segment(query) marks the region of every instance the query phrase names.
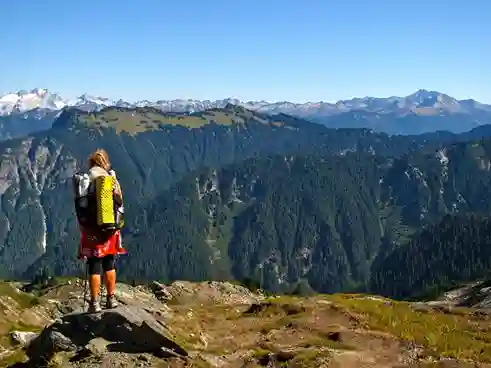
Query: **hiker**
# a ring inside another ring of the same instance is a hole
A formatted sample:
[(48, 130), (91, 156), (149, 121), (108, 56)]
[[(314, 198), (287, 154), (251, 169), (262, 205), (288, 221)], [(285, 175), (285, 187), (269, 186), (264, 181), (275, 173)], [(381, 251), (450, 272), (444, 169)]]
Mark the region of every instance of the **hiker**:
[[(121, 233), (120, 229), (116, 228), (109, 231), (103, 231), (97, 227), (89, 226), (85, 226), (80, 224), (81, 236), (79, 257), (86, 260), (87, 264), (90, 293), (90, 300), (88, 312), (93, 313), (101, 311), (99, 297), (101, 282), (101, 271), (103, 271), (105, 284), (107, 293), (106, 308), (114, 308), (118, 305), (115, 297), (116, 281), (115, 259), (118, 254), (127, 254), (121, 243)], [(122, 207), (123, 199), (121, 188), (114, 172), (111, 168), (110, 160), (106, 151), (102, 149), (98, 149), (88, 158), (89, 170), (87, 178), (92, 185), (97, 177), (104, 176), (112, 176), (115, 178), (112, 190), (113, 200), (116, 206)], [(95, 212), (89, 216), (96, 216)]]

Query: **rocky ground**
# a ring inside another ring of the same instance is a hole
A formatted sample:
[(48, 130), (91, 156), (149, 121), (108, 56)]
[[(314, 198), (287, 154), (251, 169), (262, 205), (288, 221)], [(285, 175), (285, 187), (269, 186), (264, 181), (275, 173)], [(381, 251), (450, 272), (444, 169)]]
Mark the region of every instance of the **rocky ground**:
[(434, 305), (454, 307), (471, 307), (475, 309), (486, 309), (491, 308), (491, 281), (480, 281), (461, 286), (445, 293), (437, 300), (427, 303), (430, 305)]
[(123, 284), (118, 285), (119, 308), (96, 314), (84, 314), (83, 282), (75, 279), (61, 279), (42, 286), (0, 282), (0, 366), (11, 367), (279, 367), (491, 367), (491, 317), (485, 308), (465, 308), (443, 303), (404, 303), (367, 295), (320, 295), (304, 298), (290, 296), (268, 297), (230, 283), (209, 282), (199, 283), (177, 282), (170, 285), (155, 284), (133, 287)]

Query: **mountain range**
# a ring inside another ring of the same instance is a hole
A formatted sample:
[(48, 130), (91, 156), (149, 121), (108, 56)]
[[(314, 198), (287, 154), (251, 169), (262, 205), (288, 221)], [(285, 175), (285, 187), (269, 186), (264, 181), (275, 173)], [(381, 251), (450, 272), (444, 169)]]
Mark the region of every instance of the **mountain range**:
[[(142, 336), (140, 315), (149, 316), (172, 328), (172, 338), (187, 349), (201, 352), (181, 361), (185, 365), (194, 364), (195, 356), (199, 366), (234, 363), (243, 364), (307, 366), (370, 364), (436, 364), (465, 365), (491, 361), (489, 326), (489, 282), (468, 284), (486, 278), (491, 264), (491, 125), (483, 125), (465, 133), (437, 132), (409, 136), (380, 133), (367, 128), (334, 129), (286, 114), (266, 114), (230, 104), (193, 113), (167, 113), (155, 107), (106, 107), (93, 112), (71, 107), (58, 112), (50, 129), (0, 143), (0, 279), (17, 279), (13, 282), (0, 281), (0, 323), (3, 327), (0, 366), (23, 366), (22, 346), (31, 359), (27, 366), (46, 365), (46, 351), (61, 351), (48, 364), (82, 366), (149, 364), (156, 358), (137, 349), (116, 347), (105, 339), (121, 342), (121, 335), (133, 343)], [(96, 315), (74, 312), (84, 306), (84, 281), (65, 276), (84, 276), (83, 263), (76, 258), (80, 232), (74, 214), (71, 175), (86, 168), (87, 155), (100, 146), (108, 151), (124, 192), (126, 221), (122, 239), (129, 254), (117, 259), (118, 279), (135, 285), (118, 284), (117, 295), (123, 307)], [(401, 299), (417, 299), (419, 303), (391, 300), (378, 295)], [(257, 295), (241, 285), (266, 290)], [(433, 300), (459, 285), (466, 286), (444, 294), (446, 300)], [(36, 339), (33, 335), (56, 318)], [(230, 338), (230, 330), (240, 331), (236, 340)], [(255, 349), (252, 355), (243, 355), (244, 349)], [(129, 325), (137, 337), (128, 338)], [(150, 342), (146, 328), (144, 345)], [(336, 294), (315, 295), (316, 291)], [(80, 340), (80, 331), (89, 333)], [(27, 341), (26, 330), (34, 340)]]
[(0, 97), (0, 138), (4, 139), (22, 136), (49, 128), (56, 117), (65, 109), (74, 107), (87, 111), (96, 111), (111, 106), (124, 108), (153, 107), (163, 112), (176, 113), (192, 113), (215, 108), (223, 108), (228, 104), (238, 105), (250, 110), (271, 115), (284, 114), (300, 117), (335, 128), (353, 128), (362, 127), (392, 134), (416, 134), (440, 130), (445, 130), (457, 133), (467, 131), (477, 126), (491, 123), (491, 105), (484, 104), (471, 99), (459, 100), (442, 93), (422, 89), (405, 97), (392, 96), (385, 98), (366, 97), (339, 101), (335, 103), (321, 102), (296, 103), (292, 102), (241, 101), (233, 98), (212, 101), (184, 99), (130, 102), (122, 100), (116, 100), (84, 94), (73, 100), (66, 99), (61, 96), (46, 89), (37, 88), (30, 91), (19, 91)]
[[(74, 213), (70, 177), (76, 171), (84, 168), (88, 154), (101, 146), (108, 151), (125, 193), (126, 224), (123, 236), (130, 255), (120, 259), (120, 277), (129, 281), (162, 280), (251, 280), (272, 291), (287, 292), (300, 288), (327, 292), (366, 289), (392, 294), (396, 286), (385, 283), (385, 275), (393, 272), (384, 261), (397, 251), (416, 249), (424, 243), (421, 231), (440, 222), (446, 215), (489, 214), (491, 125), (484, 125), (462, 134), (439, 132), (408, 136), (379, 133), (369, 129), (334, 129), (286, 114), (270, 115), (228, 103), (224, 108), (215, 108), (193, 113), (166, 113), (155, 107), (106, 107), (94, 112), (70, 107), (59, 113), (50, 129), (24, 137), (0, 142), (0, 277), (32, 278), (40, 274), (72, 275), (82, 271), (76, 254), (79, 232)], [(400, 280), (407, 284), (418, 275), (426, 275), (416, 262)], [(451, 257), (445, 252), (455, 249), (442, 243), (440, 257)], [(406, 257), (399, 255), (392, 258), (398, 260), (400, 269), (404, 269)], [(468, 263), (486, 255), (477, 249)], [(420, 283), (421, 294), (428, 283)], [(378, 282), (369, 283), (375, 274)]]
[(394, 113), (405, 115), (409, 113), (422, 114), (436, 114), (444, 112), (455, 113), (471, 113), (475, 111), (482, 111), (491, 112), (491, 105), (484, 104), (471, 99), (463, 100), (458, 100), (442, 93), (421, 89), (412, 94), (405, 97), (399, 97), (393, 96), (385, 98), (367, 97), (348, 100), (341, 100), (334, 103), (324, 102), (314, 102), (298, 103), (286, 101), (277, 102), (257, 101), (241, 101), (235, 98), (226, 98), (218, 101), (183, 99), (148, 101), (144, 100), (133, 102), (118, 100), (84, 94), (73, 100), (65, 99), (57, 93), (52, 93), (47, 89), (36, 88), (30, 91), (23, 90), (0, 97), (0, 115), (7, 115), (28, 112), (34, 110), (48, 110), (55, 111), (67, 107), (75, 107), (86, 110), (91, 111), (111, 106), (131, 108), (136, 107), (154, 107), (166, 112), (194, 112), (206, 110), (212, 108), (223, 108), (229, 103), (239, 105), (251, 110), (270, 114), (283, 113), (298, 116), (311, 116), (316, 115), (329, 116), (352, 111), (362, 111), (379, 113), (383, 114)]

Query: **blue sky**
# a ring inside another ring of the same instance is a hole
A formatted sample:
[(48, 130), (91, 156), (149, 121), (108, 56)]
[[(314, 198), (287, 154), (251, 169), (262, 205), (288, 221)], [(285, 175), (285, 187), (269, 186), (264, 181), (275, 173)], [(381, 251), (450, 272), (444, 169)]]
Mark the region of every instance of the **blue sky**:
[(306, 101), (334, 101), (353, 97), (407, 95), (420, 88), (435, 90), (460, 98), (473, 98), (491, 104), (491, 1), (475, 0), (393, 1), (269, 0), (227, 1), (223, 0), (81, 0), (3, 1), (0, 8), (0, 28), (2, 36), (0, 63), (0, 93), (42, 87), (71, 98), (86, 93), (130, 100), (182, 98), (215, 99), (233, 96), (247, 100), (252, 99)]

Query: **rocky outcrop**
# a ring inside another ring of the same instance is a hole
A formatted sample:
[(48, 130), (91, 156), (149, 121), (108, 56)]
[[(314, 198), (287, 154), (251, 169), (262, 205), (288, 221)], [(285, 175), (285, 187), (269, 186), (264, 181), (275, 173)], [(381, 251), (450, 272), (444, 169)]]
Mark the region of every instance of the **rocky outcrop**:
[(158, 299), (163, 301), (182, 304), (195, 303), (200, 303), (209, 304), (207, 303), (232, 305), (236, 304), (240, 305), (256, 303), (264, 299), (264, 296), (255, 293), (243, 286), (229, 282), (208, 281), (196, 283), (185, 281), (176, 281), (169, 285), (164, 285), (154, 281), (149, 287), (150, 289)]
[(440, 307), (440, 306), (447, 307), (470, 307), (478, 309), (485, 309), (489, 310), (491, 306), (491, 280), (485, 280), (467, 284), (457, 288), (445, 292), (441, 297), (436, 300), (423, 303), (426, 305)]
[(69, 352), (72, 360), (93, 355), (103, 355), (109, 352), (130, 353), (149, 353), (162, 358), (174, 357), (179, 358), (186, 358), (188, 354), (184, 348), (174, 341), (174, 337), (164, 324), (154, 318), (151, 314), (140, 308), (132, 306), (122, 306), (115, 309), (105, 310), (100, 313), (91, 314), (87, 313), (71, 313), (64, 316), (43, 330), (41, 334), (30, 343), (26, 349), (26, 353), (29, 358), (29, 365), (38, 366), (50, 361), (58, 352)]
[(171, 293), (169, 291), (166, 286), (156, 281), (153, 281), (149, 286), (150, 289), (154, 294), (157, 299), (161, 301), (166, 302), (172, 299), (173, 297)]

